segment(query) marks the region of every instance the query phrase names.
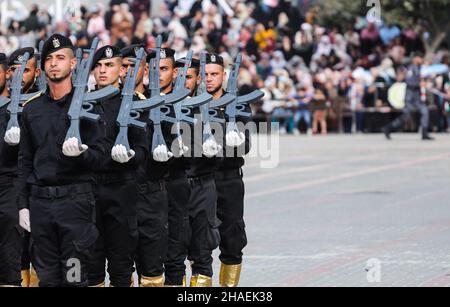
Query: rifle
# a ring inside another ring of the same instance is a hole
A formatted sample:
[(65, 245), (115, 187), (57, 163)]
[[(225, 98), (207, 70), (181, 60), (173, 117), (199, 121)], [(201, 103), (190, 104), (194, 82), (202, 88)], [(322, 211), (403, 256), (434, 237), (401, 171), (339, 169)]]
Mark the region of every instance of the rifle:
[[(167, 107), (160, 107), (162, 106), (151, 109), (149, 113), (149, 119), (153, 122), (154, 130), (152, 140), (152, 144), (151, 153), (157, 148), (155, 147), (162, 145), (167, 147), (162, 130), (161, 125), (162, 121), (170, 122), (174, 122), (176, 120), (168, 116), (170, 113), (170, 109)], [(149, 75), (149, 89), (151, 93), (151, 98), (156, 97), (160, 97), (159, 69), (160, 65), (160, 56), (162, 41), (162, 36), (158, 35), (156, 43), (156, 48), (152, 50), (156, 53), (156, 57), (150, 60)], [(167, 105), (167, 99), (166, 102)]]
[(144, 56), (144, 49), (140, 47), (135, 59), (128, 59), (135, 64), (134, 68), (128, 70), (124, 86), (122, 92), (122, 100), (120, 110), (116, 121), (119, 127), (119, 132), (114, 145), (124, 145), (128, 151), (131, 149), (129, 144), (128, 135), (128, 127), (133, 126), (144, 130), (147, 124), (138, 120), (141, 114), (141, 110), (146, 109), (152, 109), (160, 106), (164, 104), (164, 98), (156, 96), (143, 101), (133, 101), (133, 97), (135, 92), (135, 84), (141, 61)]
[[(210, 123), (212, 122), (221, 123), (225, 123), (225, 119), (218, 117), (218, 112), (211, 108), (212, 101), (200, 106), (200, 110), (202, 121), (204, 125), (203, 130), (203, 136), (202, 140), (204, 144), (204, 142), (209, 139), (214, 138), (211, 128)], [(206, 83), (206, 53), (202, 51), (200, 58), (200, 70), (201, 82), (197, 90), (197, 94), (200, 96), (207, 92)], [(226, 95), (219, 99), (221, 104), (225, 105), (232, 102), (232, 100), (235, 98), (227, 93)]]
[(19, 127), (18, 116), (23, 111), (23, 107), (21, 104), (21, 95), (23, 75), (26, 67), (26, 65), (29, 59), (29, 54), (27, 51), (19, 61), (14, 63), (21, 65), (14, 71), (14, 73), (11, 85), (11, 93), (10, 102), (7, 108), (8, 113), (10, 114), (10, 118), (7, 125), (6, 132), (13, 127)]
[[(39, 91), (45, 93), (47, 88), (47, 82), (46, 78), (45, 71), (41, 69), (39, 78), (38, 79), (38, 87)], [(37, 55), (38, 60), (37, 63), (37, 67), (41, 68), (41, 65), (42, 61), (45, 61), (45, 59), (42, 59), (42, 51), (44, 43), (44, 42), (42, 39), (39, 43), (39, 47)]]
[(79, 73), (81, 66), (81, 62), (83, 58), (83, 51), (81, 48), (77, 48), (75, 56), (77, 60), (77, 65), (72, 73), (72, 83), (74, 84), (76, 81), (77, 76)]
[[(182, 121), (195, 125), (197, 120), (188, 115), (192, 114), (192, 108), (198, 107), (207, 103), (212, 100), (212, 96), (205, 92), (198, 96), (187, 98), (183, 100), (173, 104), (174, 111), (176, 118), (176, 122), (172, 122), (178, 124)], [(179, 68), (177, 77), (175, 83), (174, 90), (176, 91), (185, 87), (186, 78), (188, 69), (191, 65), (193, 55), (193, 51), (190, 50), (185, 60), (181, 60), (184, 64), (183, 68)]]
[(82, 142), (80, 134), (80, 119), (87, 119), (93, 121), (98, 121), (100, 117), (99, 115), (90, 113), (94, 107), (93, 105), (98, 101), (107, 99), (119, 93), (119, 89), (111, 85), (108, 86), (100, 90), (89, 93), (86, 92), (86, 88), (93, 60), (94, 54), (99, 42), (98, 38), (94, 38), (90, 49), (84, 51), (90, 54), (78, 64), (76, 78), (74, 85), (74, 92), (68, 113), (70, 121), (70, 126), (66, 135), (65, 140), (76, 137), (81, 147)]
[(236, 98), (227, 106), (225, 112), (228, 117), (228, 123), (226, 133), (234, 131), (239, 132), (236, 123), (236, 117), (239, 116), (249, 118), (251, 117), (251, 113), (245, 112), (245, 108), (248, 104), (259, 101), (264, 95), (263, 91), (256, 90), (249, 94), (244, 96), (238, 96), (238, 88), (237, 81), (239, 73), (240, 66), (242, 59), (242, 55), (239, 53), (234, 64), (233, 63), (232, 68), (228, 82), (226, 91)]

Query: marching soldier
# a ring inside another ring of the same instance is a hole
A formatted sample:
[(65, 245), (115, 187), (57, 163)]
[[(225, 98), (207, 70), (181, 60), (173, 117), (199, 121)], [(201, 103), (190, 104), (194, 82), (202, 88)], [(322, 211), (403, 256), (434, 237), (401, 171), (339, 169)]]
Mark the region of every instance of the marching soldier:
[(421, 101), (421, 95), (420, 86), (421, 78), (420, 71), (423, 64), (423, 55), (420, 53), (415, 53), (413, 57), (413, 63), (409, 66), (406, 79), (407, 88), (406, 91), (406, 105), (401, 116), (385, 127), (384, 128), (384, 132), (387, 139), (390, 140), (390, 136), (391, 132), (401, 128), (406, 121), (411, 117), (411, 114), (414, 109), (418, 109), (421, 114), (421, 118), (422, 140), (433, 140), (433, 138), (429, 136), (428, 132), (429, 124), (429, 111), (427, 105)]
[[(169, 151), (167, 149), (160, 151), (160, 155), (150, 154), (144, 162), (140, 166), (137, 173), (138, 187), (137, 213), (139, 238), (136, 253), (136, 263), (139, 276), (139, 283), (141, 287), (162, 287), (164, 284), (164, 259), (167, 249), (167, 239), (168, 233), (167, 218), (168, 198), (165, 180), (168, 174), (168, 167)], [(144, 74), (148, 74), (148, 68), (145, 59), (142, 59), (136, 79), (136, 95), (143, 100), (150, 96), (143, 84)], [(123, 68), (128, 69), (134, 66), (134, 63), (130, 62), (128, 58), (135, 58), (137, 52), (143, 45), (132, 45), (121, 50), (123, 57)], [(146, 148), (151, 148), (151, 141), (153, 133), (153, 127), (151, 121), (148, 121), (146, 143)], [(148, 118), (148, 112), (144, 112), (142, 117)], [(150, 55), (146, 58), (149, 59)]]
[[(18, 135), (11, 132), (6, 136), (7, 120), (7, 106), (0, 107), (0, 207), (0, 287), (13, 286), (21, 287), (21, 263), (20, 261), (23, 230), (19, 226), (19, 215), (16, 200), (16, 191), (15, 182), (17, 178)], [(6, 85), (7, 61), (6, 55), (0, 52), (0, 93), (1, 97), (8, 97), (9, 93)]]
[[(37, 60), (34, 52), (34, 48), (30, 47), (17, 49), (10, 55), (7, 61), (8, 68), (6, 72), (7, 79), (12, 81), (15, 71), (22, 66), (16, 62), (20, 61), (24, 57), (25, 53), (28, 53), (29, 59), (26, 63), (24, 68), (21, 85), (21, 94), (33, 93), (37, 93), (37, 86), (35, 81), (40, 73), (40, 68), (37, 67)], [(20, 229), (23, 234), (22, 250), (21, 263), (21, 267), (22, 287), (38, 287), (38, 282), (34, 268), (30, 268), (29, 241), (30, 235), (28, 231), (28, 225), (23, 225), (24, 230)], [(13, 127), (6, 131), (5, 132), (5, 150), (9, 152), (4, 154), (5, 158), (9, 160), (8, 164), (16, 169), (17, 169), (17, 165), (20, 137), (20, 127)], [(17, 209), (16, 201), (14, 199), (14, 205)], [(17, 193), (16, 188), (13, 192)], [(7, 190), (5, 186), (5, 191)]]
[[(219, 257), (221, 264), (219, 280), (222, 287), (233, 287), (238, 285), (241, 270), (242, 256), (242, 250), (247, 245), (247, 240), (243, 216), (244, 212), (244, 188), (242, 168), (244, 164), (244, 158), (238, 154), (247, 154), (250, 149), (248, 130), (245, 135), (243, 132), (232, 132), (225, 134), (224, 141), (224, 158), (215, 174), (215, 179), (217, 190), (217, 216), (221, 223), (219, 227), (220, 237), (220, 253)], [(220, 56), (212, 54), (208, 58), (209, 65), (206, 66), (207, 90), (216, 100), (221, 97), (226, 93), (222, 87), (223, 79), (226, 75), (223, 71), (223, 61)], [(237, 117), (237, 121), (246, 124), (248, 120)], [(251, 112), (249, 105), (245, 112)], [(245, 145), (244, 149), (238, 148)]]
[(98, 236), (98, 232), (95, 226), (95, 203), (92, 185), (93, 170), (100, 164), (105, 153), (102, 143), (105, 133), (103, 124), (97, 122), (81, 121), (79, 129), (85, 144), (80, 144), (77, 138), (64, 139), (69, 127), (68, 114), (73, 95), (71, 76), (77, 62), (70, 39), (59, 34), (55, 34), (46, 40), (42, 52), (41, 68), (45, 71), (48, 81), (48, 92), (34, 99), (25, 106), (22, 117), (19, 163), (19, 204), (21, 224), (30, 224), (31, 231), (31, 257), (40, 281), (40, 286), (88, 286), (88, 268), (94, 244)]
[[(188, 230), (187, 211), (187, 205), (190, 194), (190, 187), (187, 178), (186, 170), (189, 166), (189, 160), (182, 155), (189, 149), (182, 144), (179, 151), (177, 148), (177, 156), (172, 158), (168, 163), (169, 167), (169, 174), (166, 180), (166, 185), (168, 196), (168, 235), (165, 260), (164, 264), (165, 270), (165, 286), (185, 286), (186, 284), (184, 273), (185, 269), (184, 264), (186, 257), (187, 235)], [(166, 95), (173, 93), (173, 82), (176, 78), (178, 70), (175, 68), (174, 50), (169, 48), (162, 48), (160, 56), (160, 82), (161, 94)], [(168, 144), (172, 144), (173, 141), (183, 143), (182, 139), (177, 141), (171, 133), (167, 138)], [(175, 115), (172, 107), (171, 107), (170, 117)], [(170, 130), (172, 125), (167, 124)], [(183, 274), (179, 274), (181, 270)], [(164, 160), (158, 159), (163, 162)]]
[[(130, 148), (129, 153), (124, 145), (114, 145), (119, 132), (119, 128), (116, 122), (121, 106), (121, 93), (106, 100), (102, 103), (104, 116), (106, 122), (105, 155), (101, 166), (95, 175), (96, 203), (96, 224), (99, 231), (99, 237), (96, 243), (93, 261), (89, 274), (89, 280), (90, 286), (104, 287), (105, 273), (105, 260), (108, 260), (108, 271), (111, 285), (115, 287), (129, 287), (131, 282), (134, 269), (134, 255), (138, 240), (136, 207), (137, 197), (136, 169), (144, 160), (148, 153), (145, 140), (145, 132), (133, 127), (129, 129)], [(122, 55), (117, 47), (109, 46), (104, 46), (95, 53), (92, 67), (98, 90), (110, 85), (120, 88), (119, 82), (120, 76), (125, 74), (122, 65)]]

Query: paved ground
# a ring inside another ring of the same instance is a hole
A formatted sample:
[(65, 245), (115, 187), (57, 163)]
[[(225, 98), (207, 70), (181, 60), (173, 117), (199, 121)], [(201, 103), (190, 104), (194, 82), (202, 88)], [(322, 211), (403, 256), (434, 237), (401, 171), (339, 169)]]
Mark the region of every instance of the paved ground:
[[(249, 243), (246, 249), (240, 286), (449, 286), (450, 280), (450, 135), (437, 135), (437, 141), (430, 143), (421, 142), (418, 135), (394, 135), (394, 141), (388, 142), (378, 135), (310, 137), (286, 136), (280, 138), (281, 155), (278, 167), (274, 169), (261, 169), (257, 158), (249, 159), (245, 169), (246, 195), (246, 209), (245, 214)], [(379, 263), (380, 271), (374, 271), (367, 262), (374, 257)], [(215, 285), (218, 278), (218, 261), (216, 252), (215, 265)], [(380, 283), (367, 281), (372, 280), (381, 277)]]

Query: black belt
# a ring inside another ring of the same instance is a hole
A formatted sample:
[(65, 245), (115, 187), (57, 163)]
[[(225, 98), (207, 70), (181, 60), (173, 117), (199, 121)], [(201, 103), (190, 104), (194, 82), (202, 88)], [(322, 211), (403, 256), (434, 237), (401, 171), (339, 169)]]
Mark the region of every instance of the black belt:
[(169, 175), (167, 179), (170, 181), (174, 180), (183, 179), (187, 178), (187, 175), (185, 170), (170, 170), (169, 173)]
[(218, 180), (223, 180), (235, 178), (242, 178), (243, 175), (242, 168), (234, 168), (236, 169), (219, 170), (215, 172), (215, 179)]
[(100, 184), (104, 183), (102, 184), (117, 182), (127, 181), (136, 179), (136, 174), (132, 172), (128, 172), (124, 173), (109, 173), (95, 174), (94, 177), (95, 183)]
[(188, 181), (191, 186), (198, 185), (203, 185), (209, 181), (214, 180), (215, 180), (215, 175), (213, 174), (209, 174), (207, 175), (196, 177), (192, 177), (188, 178)]
[(71, 195), (75, 195), (88, 193), (92, 193), (92, 184), (88, 183), (83, 183), (81, 184), (77, 184), (62, 186), (45, 186), (47, 187), (35, 186), (36, 185), (31, 186), (31, 195), (42, 198), (50, 199), (54, 199), (61, 198)]

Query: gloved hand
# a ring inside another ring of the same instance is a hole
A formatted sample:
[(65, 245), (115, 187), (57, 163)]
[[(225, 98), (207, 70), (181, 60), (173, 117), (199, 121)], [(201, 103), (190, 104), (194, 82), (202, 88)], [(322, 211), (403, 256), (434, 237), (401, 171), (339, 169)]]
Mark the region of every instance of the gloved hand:
[(65, 156), (72, 157), (78, 157), (88, 149), (87, 145), (82, 144), (80, 149), (80, 147), (77, 138), (73, 137), (64, 142), (63, 145), (63, 153)]
[(112, 148), (111, 155), (112, 159), (117, 162), (120, 163), (126, 163), (130, 161), (135, 155), (135, 153), (131, 148), (128, 152), (125, 146), (118, 144), (120, 145), (116, 145)]
[(227, 146), (233, 147), (237, 147), (241, 145), (245, 142), (245, 135), (243, 132), (233, 131), (235, 130), (228, 132), (226, 135), (226, 142)]
[(172, 156), (173, 158), (173, 153), (168, 150), (167, 146), (163, 145), (158, 145), (153, 152), (153, 158), (155, 161), (162, 162), (167, 162)]
[(210, 138), (203, 143), (203, 153), (206, 157), (211, 158), (215, 156), (222, 150), (222, 146), (217, 143), (214, 138)]
[(11, 127), (6, 133), (4, 139), (7, 144), (11, 146), (15, 146), (19, 144), (20, 142), (20, 128), (16, 127)]
[(24, 229), (29, 232), (31, 232), (30, 215), (29, 209), (23, 209), (19, 210), (19, 225)]

